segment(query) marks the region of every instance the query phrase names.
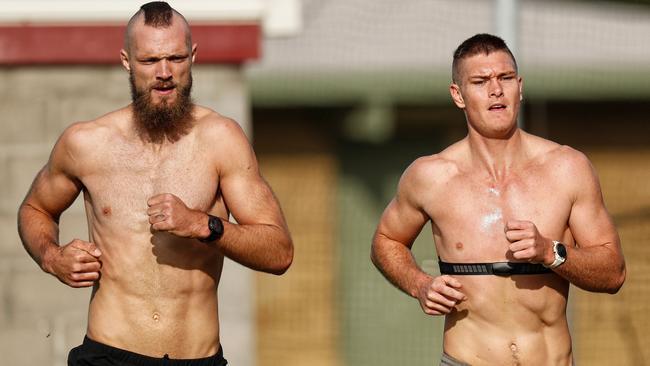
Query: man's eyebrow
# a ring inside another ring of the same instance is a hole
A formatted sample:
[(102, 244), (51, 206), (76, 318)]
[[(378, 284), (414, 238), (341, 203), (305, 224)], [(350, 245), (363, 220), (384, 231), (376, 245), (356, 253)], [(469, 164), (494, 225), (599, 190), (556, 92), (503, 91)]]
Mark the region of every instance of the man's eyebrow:
[(146, 56), (137, 57), (138, 60), (145, 61), (158, 61), (164, 59), (177, 59), (186, 58), (190, 56), (189, 53), (179, 53), (177, 54), (172, 54), (165, 56), (150, 56), (144, 55)]
[[(491, 78), (491, 73), (485, 73), (481, 74), (477, 74), (471, 75), (468, 77), (471, 79), (487, 79)], [(504, 71), (496, 73), (497, 78), (498, 77), (503, 76), (515, 75), (518, 73), (514, 70), (507, 70), (509, 71)]]
[(497, 74), (498, 76), (511, 75), (516, 75), (517, 73), (517, 71), (515, 70), (507, 70), (509, 71), (504, 71)]
[(476, 74), (468, 76), (470, 77), (468, 78), (472, 79), (489, 79), (490, 77), (490, 75), (488, 74)]

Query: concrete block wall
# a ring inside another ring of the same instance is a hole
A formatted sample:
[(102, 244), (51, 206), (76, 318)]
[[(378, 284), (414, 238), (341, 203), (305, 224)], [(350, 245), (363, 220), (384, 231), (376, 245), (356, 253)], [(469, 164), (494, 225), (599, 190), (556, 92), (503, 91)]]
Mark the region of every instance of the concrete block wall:
[[(54, 143), (63, 130), (72, 122), (92, 119), (128, 104), (130, 100), (127, 73), (119, 66), (49, 66), (0, 68), (0, 146), (0, 353), (3, 364), (15, 366), (47, 365), (58, 366), (66, 365), (67, 351), (80, 343), (85, 333), (87, 308), (90, 295), (90, 289), (72, 289), (62, 284), (55, 278), (42, 272), (22, 247), (17, 232), (16, 216), (18, 207), (36, 174), (46, 162)], [(252, 365), (255, 358), (253, 332), (254, 319), (252, 300), (253, 277), (250, 271), (234, 263), (226, 263), (220, 289), (220, 316), (224, 349), (231, 364)], [(240, 68), (233, 66), (195, 66), (194, 71), (194, 97), (196, 101), (238, 121), (249, 132), (249, 107), (248, 94)], [(65, 243), (75, 238), (88, 238), (87, 227), (81, 196), (61, 218), (61, 242)]]

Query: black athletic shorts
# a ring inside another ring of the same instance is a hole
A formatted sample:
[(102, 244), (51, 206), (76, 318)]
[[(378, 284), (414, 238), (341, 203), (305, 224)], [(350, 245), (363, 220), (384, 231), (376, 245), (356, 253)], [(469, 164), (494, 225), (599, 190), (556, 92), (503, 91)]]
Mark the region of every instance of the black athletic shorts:
[(69, 352), (68, 359), (68, 366), (167, 366), (225, 366), (228, 362), (224, 359), (222, 348), (213, 356), (199, 359), (171, 359), (166, 355), (161, 358), (150, 357), (106, 345), (92, 340), (85, 336), (82, 345), (74, 348)]

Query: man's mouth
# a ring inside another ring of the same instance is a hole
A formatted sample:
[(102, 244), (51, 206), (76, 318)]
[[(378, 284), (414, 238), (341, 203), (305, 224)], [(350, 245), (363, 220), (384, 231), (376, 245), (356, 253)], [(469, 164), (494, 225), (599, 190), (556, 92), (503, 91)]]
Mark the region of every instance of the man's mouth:
[(495, 103), (496, 104), (492, 104), (489, 108), (490, 111), (501, 111), (506, 109), (506, 105), (505, 104)]
[(175, 85), (171, 84), (163, 84), (161, 85), (155, 85), (155, 86), (151, 88), (162, 94), (166, 94), (170, 93), (174, 88), (175, 90)]

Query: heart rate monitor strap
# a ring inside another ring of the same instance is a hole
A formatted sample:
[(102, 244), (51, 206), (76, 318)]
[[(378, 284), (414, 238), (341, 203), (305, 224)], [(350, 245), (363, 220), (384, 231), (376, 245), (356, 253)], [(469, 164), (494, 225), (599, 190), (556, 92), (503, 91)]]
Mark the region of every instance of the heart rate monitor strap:
[(539, 274), (552, 273), (552, 270), (539, 264), (508, 262), (478, 263), (450, 263), (439, 260), (440, 274), (469, 275), (512, 275)]

